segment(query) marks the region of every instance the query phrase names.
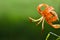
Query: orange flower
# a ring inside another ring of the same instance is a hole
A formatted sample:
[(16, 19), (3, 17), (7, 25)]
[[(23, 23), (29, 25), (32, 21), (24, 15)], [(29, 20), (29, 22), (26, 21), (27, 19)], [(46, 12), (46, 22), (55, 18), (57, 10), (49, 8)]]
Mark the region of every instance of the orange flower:
[[(31, 22), (38, 22), (37, 25), (41, 23), (42, 21), (42, 31), (44, 28), (44, 20), (46, 20), (48, 24), (52, 26), (52, 27), (58, 29), (56, 28), (60, 28), (60, 24), (52, 24), (52, 22), (56, 22), (54, 21), (59, 20), (57, 13), (55, 12), (53, 7), (51, 6), (46, 5), (48, 4), (40, 4), (39, 6), (38, 4), (37, 10), (40, 15), (42, 15), (42, 17), (36, 20), (30, 17), (28, 18), (31, 20), (33, 21)], [(42, 5), (43, 6), (46, 8), (43, 10), (41, 10)]]

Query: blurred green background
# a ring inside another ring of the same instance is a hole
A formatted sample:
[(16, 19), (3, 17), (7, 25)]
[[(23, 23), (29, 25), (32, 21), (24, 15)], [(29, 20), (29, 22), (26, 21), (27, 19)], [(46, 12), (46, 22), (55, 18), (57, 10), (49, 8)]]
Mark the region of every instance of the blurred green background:
[[(37, 6), (40, 4), (45, 3), (49, 5), (54, 7), (56, 12), (57, 12), (57, 13), (59, 17), (59, 20), (60, 18), (60, 0), (0, 0), (0, 40), (45, 40), (47, 34), (50, 32), (57, 33), (55, 34), (60, 35), (60, 29), (55, 29), (50, 26), (50, 24), (49, 26), (45, 20), (45, 28), (43, 33), (40, 32), (42, 32), (41, 29), (42, 31), (41, 27), (42, 29), (41, 25), (40, 23), (37, 27), (36, 24), (37, 23), (33, 23), (29, 21), (28, 17), (32, 17), (36, 19), (40, 18), (42, 16), (38, 14), (37, 10)], [(55, 40), (55, 36), (51, 36), (50, 39), (47, 40)], [(55, 22), (57, 23), (60, 23), (60, 20), (59, 21)], [(56, 36), (56, 38), (57, 38), (57, 37)]]

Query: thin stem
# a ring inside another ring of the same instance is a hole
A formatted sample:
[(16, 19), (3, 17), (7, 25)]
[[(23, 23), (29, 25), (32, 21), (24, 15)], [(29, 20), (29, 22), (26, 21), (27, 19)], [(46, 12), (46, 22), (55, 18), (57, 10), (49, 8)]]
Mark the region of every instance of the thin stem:
[(49, 32), (46, 38), (46, 40), (48, 40), (48, 39), (50, 35), (51, 34), (60, 38), (60, 36), (54, 33), (50, 32)]

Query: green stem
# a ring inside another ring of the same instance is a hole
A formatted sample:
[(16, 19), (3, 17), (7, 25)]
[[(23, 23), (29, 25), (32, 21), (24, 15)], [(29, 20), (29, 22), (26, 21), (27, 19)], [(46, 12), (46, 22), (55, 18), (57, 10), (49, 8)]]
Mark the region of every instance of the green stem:
[(49, 32), (46, 38), (46, 40), (48, 40), (48, 39), (50, 35), (50, 34)]

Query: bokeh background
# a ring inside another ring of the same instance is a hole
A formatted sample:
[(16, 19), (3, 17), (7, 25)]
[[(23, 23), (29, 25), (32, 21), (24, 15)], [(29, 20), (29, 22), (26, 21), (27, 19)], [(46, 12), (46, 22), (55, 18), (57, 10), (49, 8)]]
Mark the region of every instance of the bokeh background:
[[(46, 37), (49, 32), (52, 32), (58, 34), (56, 35), (60, 35), (60, 29), (55, 29), (50, 26), (50, 24), (49, 26), (45, 20), (45, 26), (44, 24), (45, 28), (43, 33), (40, 32), (42, 32), (41, 27), (42, 29), (41, 25), (40, 23), (37, 27), (36, 24), (37, 23), (33, 23), (29, 21), (28, 17), (32, 17), (36, 19), (40, 18), (42, 16), (38, 14), (37, 10), (37, 6), (40, 4), (45, 3), (49, 5), (54, 7), (56, 12), (57, 12), (57, 13), (59, 17), (59, 20), (60, 18), (60, 0), (0, 0), (0, 40), (45, 40)], [(54, 40), (58, 37), (55, 37), (53, 34), (51, 37), (50, 36), (48, 40)], [(60, 23), (60, 20), (59, 21), (55, 22), (57, 23)]]

